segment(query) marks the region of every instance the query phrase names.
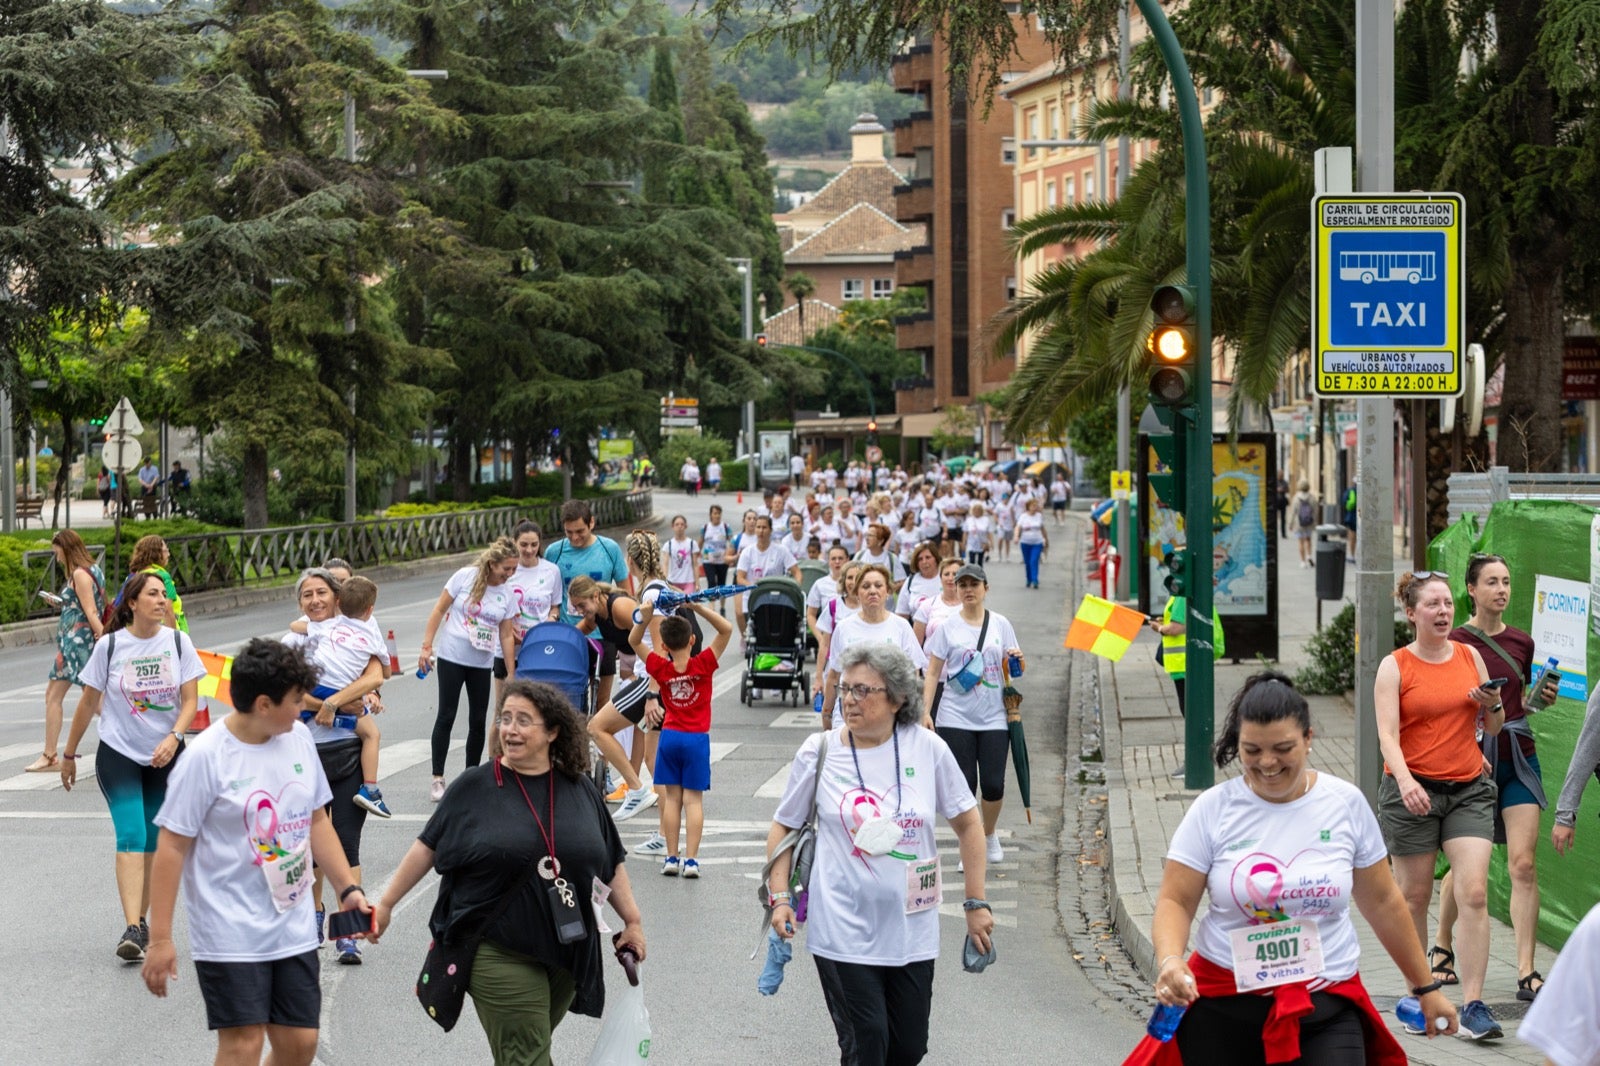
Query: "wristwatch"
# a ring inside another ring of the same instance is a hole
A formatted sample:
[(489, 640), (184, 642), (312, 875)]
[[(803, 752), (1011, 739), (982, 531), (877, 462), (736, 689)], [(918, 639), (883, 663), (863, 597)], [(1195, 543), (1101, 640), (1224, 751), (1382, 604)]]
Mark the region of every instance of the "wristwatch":
[(963, 901), (963, 911), (971, 911), (981, 909), (990, 910), (992, 914), (992, 908), (989, 902), (982, 899), (970, 898)]

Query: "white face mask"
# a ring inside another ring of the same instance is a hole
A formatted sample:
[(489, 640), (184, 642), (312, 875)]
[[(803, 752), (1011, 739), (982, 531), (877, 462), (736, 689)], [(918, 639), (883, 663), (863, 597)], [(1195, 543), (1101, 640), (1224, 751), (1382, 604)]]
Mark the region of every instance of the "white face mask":
[(900, 825), (890, 818), (880, 815), (864, 821), (855, 833), (854, 840), (855, 847), (866, 854), (876, 856), (886, 854), (901, 840), (902, 830)]

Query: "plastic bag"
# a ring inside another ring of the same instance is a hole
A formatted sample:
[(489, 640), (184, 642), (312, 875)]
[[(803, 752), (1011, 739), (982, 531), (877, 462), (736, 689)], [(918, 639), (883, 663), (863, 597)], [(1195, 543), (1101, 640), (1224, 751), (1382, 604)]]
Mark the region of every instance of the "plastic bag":
[(624, 983), (616, 995), (608, 995), (599, 1034), (588, 1061), (588, 1066), (632, 1066), (648, 1060), (650, 1054), (651, 1032), (648, 1009), (645, 1004), (641, 977), (638, 985)]

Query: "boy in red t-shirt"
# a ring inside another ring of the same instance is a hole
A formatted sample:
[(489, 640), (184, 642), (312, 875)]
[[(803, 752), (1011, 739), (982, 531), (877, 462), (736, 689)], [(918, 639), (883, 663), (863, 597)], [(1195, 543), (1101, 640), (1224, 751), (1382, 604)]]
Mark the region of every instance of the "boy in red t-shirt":
[[(714, 677), (733, 630), (733, 624), (701, 602), (688, 604), (715, 632), (710, 648), (691, 655), (694, 631), (686, 619), (673, 615), (662, 619), (658, 633), (670, 658), (646, 648), (646, 633), (654, 612), (654, 604), (643, 602), (630, 635), (630, 644), (660, 688), (661, 720), (649, 724), (660, 729), (653, 783), (660, 789), (660, 831), (667, 844), (662, 873), (667, 876), (699, 877), (697, 854), (704, 823), (703, 793), (710, 788), (710, 753), (709, 734)], [(677, 851), (681, 812), (686, 828), (685, 855), (681, 863)]]

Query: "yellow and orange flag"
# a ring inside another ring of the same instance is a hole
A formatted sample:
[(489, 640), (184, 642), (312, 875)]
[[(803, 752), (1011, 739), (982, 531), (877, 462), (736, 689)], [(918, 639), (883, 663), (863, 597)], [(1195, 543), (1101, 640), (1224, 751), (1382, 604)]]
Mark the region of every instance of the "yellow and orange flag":
[(1064, 643), (1066, 648), (1082, 650), (1115, 662), (1121, 659), (1144, 626), (1145, 616), (1139, 612), (1093, 595), (1086, 595), (1076, 613)]
[(213, 704), (226, 705), (218, 707), (218, 718), (227, 713), (227, 707), (232, 707), (231, 682), (231, 673), (234, 657), (196, 648), (196, 652), (207, 672), (198, 682), (198, 694), (204, 702), (190, 727), (191, 732), (202, 731), (211, 724), (211, 708)]

